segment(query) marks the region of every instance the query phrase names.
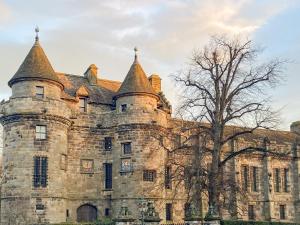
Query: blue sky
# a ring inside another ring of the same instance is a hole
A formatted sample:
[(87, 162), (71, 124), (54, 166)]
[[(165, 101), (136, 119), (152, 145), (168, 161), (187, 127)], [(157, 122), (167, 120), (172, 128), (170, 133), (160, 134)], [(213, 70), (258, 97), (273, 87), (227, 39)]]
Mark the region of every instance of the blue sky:
[(176, 103), (176, 92), (169, 76), (185, 66), (193, 50), (202, 48), (208, 41), (210, 35), (221, 34), (246, 36), (254, 40), (256, 44), (265, 48), (262, 59), (278, 57), (290, 60), (283, 75), (285, 80), (279, 88), (270, 90), (273, 100), (273, 107), (281, 110), (282, 120), (279, 128), (288, 130), (290, 123), (300, 119), (300, 97), (299, 90), (300, 78), (299, 74), (300, 68), (300, 1), (294, 0), (172, 0), (128, 0), (124, 1), (104, 0), (88, 0), (84, 1), (72, 0), (30, 0), (22, 1), (12, 0), (6, 1), (0, 0), (0, 73), (1, 77), (0, 88), (0, 98), (8, 98), (11, 92), (6, 83), (14, 74), (34, 42), (34, 26), (39, 25), (41, 43), (53, 66), (56, 71), (81, 75), (91, 63), (95, 63), (99, 68), (101, 78), (116, 80), (123, 80), (133, 60), (133, 47), (138, 45), (140, 60), (147, 74), (158, 73), (162, 78), (164, 92), (174, 106)]

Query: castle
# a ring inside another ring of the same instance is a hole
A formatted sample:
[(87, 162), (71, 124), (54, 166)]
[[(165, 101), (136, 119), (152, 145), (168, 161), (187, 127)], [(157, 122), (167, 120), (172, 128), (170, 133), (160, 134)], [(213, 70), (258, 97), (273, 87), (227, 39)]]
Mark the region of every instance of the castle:
[[(12, 94), (8, 101), (1, 102), (1, 122), (3, 126), (3, 153), (1, 195), (1, 225), (24, 224), (92, 221), (105, 218), (135, 221), (141, 217), (141, 210), (145, 201), (152, 202), (155, 211), (153, 216), (159, 218), (163, 224), (168, 221), (181, 222), (185, 219), (186, 198), (183, 187), (179, 187), (179, 192), (172, 184), (171, 175), (174, 167), (167, 164), (168, 155), (155, 135), (168, 133), (182, 122), (171, 117), (171, 107), (161, 90), (161, 78), (155, 74), (147, 77), (136, 55), (127, 75), (122, 83), (98, 77), (97, 67), (93, 64), (89, 66), (83, 76), (55, 72), (36, 37), (36, 41), (18, 70), (8, 83), (12, 90)], [(279, 151), (288, 149), (291, 153), (283, 159), (269, 157), (265, 158), (259, 154), (245, 155), (231, 161), (229, 170), (236, 183), (240, 183), (247, 194), (247, 203), (240, 201), (245, 196), (234, 196), (230, 198), (234, 206), (229, 209), (224, 209), (223, 218), (234, 217), (240, 219), (300, 222), (299, 160), (300, 148), (298, 148), (296, 131), (300, 130), (300, 123), (292, 123), (291, 132), (261, 130), (254, 135), (239, 141), (239, 145), (261, 140), (265, 136), (269, 137), (271, 147)], [(203, 201), (203, 211), (208, 210), (207, 201)], [(231, 213), (233, 207), (236, 215)]]

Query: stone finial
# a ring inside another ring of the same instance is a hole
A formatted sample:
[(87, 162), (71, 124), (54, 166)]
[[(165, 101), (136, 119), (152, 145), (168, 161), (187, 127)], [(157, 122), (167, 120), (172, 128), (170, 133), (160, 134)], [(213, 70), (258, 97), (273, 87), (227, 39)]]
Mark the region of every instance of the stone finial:
[(157, 74), (152, 74), (148, 79), (154, 91), (157, 93), (161, 92), (161, 79), (159, 75)]
[(98, 75), (98, 69), (96, 65), (95, 64), (91, 64), (88, 68), (84, 74), (84, 75), (88, 80), (91, 86), (92, 85), (97, 85)]
[(135, 56), (135, 60), (134, 60), (136, 63), (138, 56), (137, 57), (138, 48), (137, 47), (134, 48)]
[(35, 37), (35, 41), (38, 42), (39, 40), (39, 36), (38, 35), (39, 31), (39, 27), (37, 25), (35, 29), (36, 36)]

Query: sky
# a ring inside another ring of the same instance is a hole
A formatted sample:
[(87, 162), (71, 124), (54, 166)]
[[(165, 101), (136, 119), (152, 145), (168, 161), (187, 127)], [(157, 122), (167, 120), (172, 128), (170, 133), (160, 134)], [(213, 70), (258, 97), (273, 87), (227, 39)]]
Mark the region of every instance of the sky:
[(300, 96), (299, 92), (300, 72), (300, 0), (294, 0), (125, 0), (87, 0), (83, 1), (73, 0), (17, 0), (0, 0), (0, 99), (8, 99), (11, 93), (7, 83), (17, 70), (33, 44), (35, 35), (34, 30), (35, 26), (39, 26), (40, 32), (40, 42), (46, 53), (55, 71), (73, 74), (82, 75), (90, 64), (96, 64), (99, 69), (99, 78), (123, 81), (134, 58), (134, 46), (138, 47), (139, 60), (148, 76), (154, 73), (161, 75), (163, 90), (173, 106), (176, 106), (177, 91), (170, 75), (186, 67), (194, 50), (203, 48), (208, 42), (212, 35), (244, 36), (253, 40), (256, 45), (264, 48), (262, 59), (280, 58), (289, 60), (283, 74), (284, 80), (279, 88), (268, 90), (272, 96), (272, 108), (281, 110), (281, 118), (280, 129), (289, 130), (289, 125), (294, 121), (300, 120)]

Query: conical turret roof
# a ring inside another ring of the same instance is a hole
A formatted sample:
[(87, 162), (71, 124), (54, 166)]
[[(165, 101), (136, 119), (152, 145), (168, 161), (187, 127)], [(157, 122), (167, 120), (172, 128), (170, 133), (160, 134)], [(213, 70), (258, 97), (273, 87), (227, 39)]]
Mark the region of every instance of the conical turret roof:
[(131, 66), (129, 71), (115, 97), (117, 97), (121, 95), (142, 94), (149, 94), (157, 96), (151, 85), (142, 67), (138, 61), (136, 56), (135, 55), (135, 60)]
[(62, 84), (52, 67), (49, 61), (38, 40), (36, 37), (36, 41), (21, 65), (18, 70), (8, 83), (10, 87), (15, 83), (19, 81), (28, 80), (44, 80), (53, 81), (62, 85)]

